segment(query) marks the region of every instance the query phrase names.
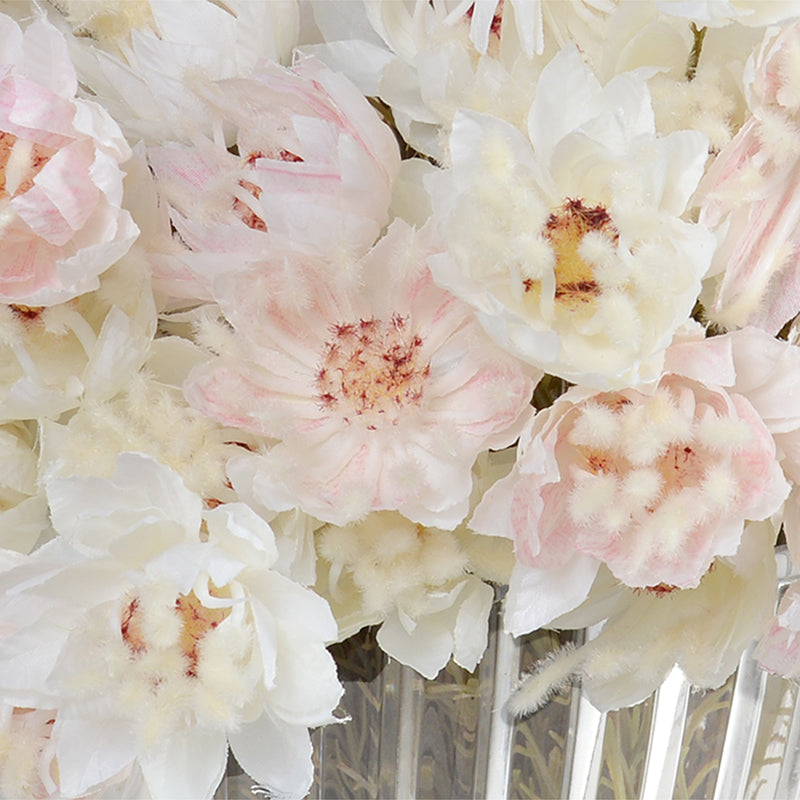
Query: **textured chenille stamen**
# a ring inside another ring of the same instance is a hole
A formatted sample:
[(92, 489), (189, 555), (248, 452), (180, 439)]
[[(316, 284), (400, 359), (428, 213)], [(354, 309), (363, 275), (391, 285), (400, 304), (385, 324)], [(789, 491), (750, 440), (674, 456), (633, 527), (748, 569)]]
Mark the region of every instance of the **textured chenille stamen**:
[(325, 343), (322, 363), (317, 372), (316, 383), (318, 400), (324, 408), (341, 412), (348, 422), (354, 417), (364, 417), (373, 429), (377, 420), (383, 418), (396, 423), (398, 412), (404, 407), (420, 405), (430, 368), (423, 352), (423, 340), (409, 325), (406, 318), (396, 314), (388, 320), (363, 319), (355, 323), (341, 323), (331, 327), (331, 335)]

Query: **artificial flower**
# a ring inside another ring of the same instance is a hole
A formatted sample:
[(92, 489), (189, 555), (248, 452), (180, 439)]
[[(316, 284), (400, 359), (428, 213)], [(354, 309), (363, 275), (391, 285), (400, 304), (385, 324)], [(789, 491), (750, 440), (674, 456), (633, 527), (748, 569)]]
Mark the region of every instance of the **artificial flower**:
[(717, 27), (727, 25), (734, 22), (744, 25), (757, 27), (784, 23), (800, 15), (800, 4), (795, 0), (657, 0), (657, 7), (665, 13), (687, 18), (700, 25)]
[(38, 484), (38, 474), (37, 453), (35, 449), (36, 431), (33, 425), (17, 422), (0, 425), (0, 548), (25, 553), (32, 551), (49, 529), (49, 523), (46, 502)]
[[(451, 532), (410, 522), (397, 512), (378, 511), (366, 516), (363, 520), (343, 526), (325, 525), (315, 533), (319, 556), (315, 589), (328, 600), (339, 625), (339, 638), (344, 639), (367, 625), (380, 624), (376, 642), (387, 654), (431, 679), (452, 659), (467, 670), (474, 671), (486, 648), (490, 610), (496, 593), (485, 581), (507, 584), (513, 564), (510, 541), (477, 535), (463, 524)], [(483, 454), (474, 465), (473, 505), (495, 479), (508, 472), (510, 451)]]
[(45, 20), (36, 20), (23, 30), (8, 16), (0, 15), (0, 166), (0, 206), (2, 210), (0, 253), (4, 266), (0, 275), (0, 302), (25, 310), (64, 302), (99, 287), (98, 277), (127, 251), (139, 233), (128, 212), (121, 208), (123, 174), (119, 166), (131, 153), (116, 123), (99, 104), (76, 98), (77, 80), (63, 37)]
[(514, 713), (527, 713), (541, 706), (555, 690), (571, 679), (579, 680), (592, 704), (603, 711), (637, 704), (651, 695), (677, 664), (693, 687), (708, 689), (719, 688), (736, 668), (746, 647), (762, 634), (774, 610), (777, 575), (774, 548), (777, 532), (770, 521), (746, 524), (741, 546), (734, 557), (718, 559), (695, 588), (678, 589), (658, 588), (646, 590), (625, 588), (605, 570), (601, 570), (585, 603), (553, 623), (561, 628), (581, 628), (600, 624), (592, 639), (580, 647), (567, 646), (539, 664), (510, 700), (509, 707)]
[(178, 298), (211, 299), (213, 282), (219, 276), (242, 271), (277, 248), (320, 254), (342, 263), (366, 253), (388, 221), (393, 182), (399, 168), (399, 152), (392, 132), (351, 84), (314, 59), (304, 59), (289, 69), (265, 62), (250, 77), (209, 83), (202, 90), (208, 113), (236, 129), (236, 156), (221, 143), (197, 139), (193, 147), (172, 143), (148, 149), (147, 158), (161, 203), (168, 209), (170, 220), (183, 247), (152, 255), (155, 286)]
[(148, 274), (141, 258), (131, 253), (101, 276), (99, 289), (64, 303), (46, 307), (26, 307), (0, 304), (0, 414), (0, 420), (9, 421), (57, 417), (62, 413), (77, 406), (82, 400), (99, 401), (109, 398), (122, 388), (132, 371), (137, 370), (144, 361), (156, 327), (155, 309)]
[(228, 744), (247, 773), (283, 797), (302, 797), (313, 778), (307, 727), (329, 722), (342, 691), (325, 644), (335, 636), (336, 625), (324, 600), (270, 569), (277, 556), (272, 529), (248, 507), (235, 503), (204, 511), (200, 497), (187, 490), (176, 473), (148, 457), (132, 453), (119, 456), (113, 478), (57, 477), (47, 481), (47, 495), (57, 538), (2, 573), (0, 685), (17, 706), (58, 710), (51, 734), (60, 792), (70, 798), (86, 793), (132, 764), (141, 770), (147, 790), (155, 797), (210, 797), (225, 772)]
[(746, 397), (695, 376), (691, 379), (677, 372), (682, 360), (674, 353), (670, 361), (676, 371), (665, 375), (654, 388), (598, 393), (574, 387), (536, 417), (521, 438), (515, 470), (486, 493), (470, 524), (479, 532), (512, 537), (519, 563), (512, 576), (507, 604), (506, 626), (517, 635), (550, 623), (553, 617), (571, 610), (586, 597), (602, 562), (626, 586), (642, 589), (694, 588), (719, 556), (733, 556), (740, 546), (745, 520), (762, 520), (779, 510), (790, 489), (778, 462), (775, 443), (760, 415)]
[(238, 427), (265, 438), (261, 453), (245, 453), (229, 462), (228, 473), (235, 487), (252, 492), (264, 505), (277, 511), (297, 507), (325, 521), (344, 525), (374, 510), (398, 510), (413, 521), (450, 530), (466, 516), (472, 484), (470, 471), (478, 453), (512, 444), (528, 411), (534, 383), (522, 368), (487, 339), (466, 305), (434, 283), (424, 261), (432, 249), (430, 230), (419, 233), (397, 219), (383, 238), (356, 266), (357, 282), (333, 281), (327, 269), (290, 253), (267, 262), (218, 288), (217, 298), (233, 333), (216, 343), (222, 355), (191, 373), (184, 389), (190, 403), (227, 426)]
[(271, 0), (267, 2), (228, 0), (223, 4), (208, 0), (127, 0), (123, 3), (105, 0), (59, 0), (49, 3), (50, 17), (68, 36), (71, 56), (79, 70), (81, 81), (99, 96), (131, 141), (189, 140), (197, 131), (211, 133), (208, 113), (198, 93), (207, 82), (247, 75), (262, 58), (289, 63), (299, 30), (299, 8), (297, 0)]
[(797, 187), (800, 174), (800, 162), (796, 155), (800, 141), (800, 79), (796, 76), (800, 63), (800, 23), (781, 29), (770, 29), (747, 66), (745, 77), (751, 114), (733, 140), (721, 151), (707, 171), (697, 192), (701, 203), (700, 222), (718, 232), (720, 243), (714, 257), (703, 299), (710, 319), (727, 328), (756, 325), (775, 335), (800, 309), (800, 271), (797, 266), (796, 252), (800, 244), (800, 200)]
[(437, 282), (474, 306), (480, 322), (495, 341), (522, 360), (571, 381), (602, 389), (657, 379), (665, 351), (677, 329), (690, 314), (713, 251), (713, 238), (705, 229), (681, 219), (707, 158), (707, 139), (694, 130), (656, 137), (647, 84), (634, 74), (620, 75), (602, 88), (574, 48), (567, 48), (549, 63), (541, 75), (528, 121), (528, 135), (490, 115), (458, 112), (449, 143), (453, 166), (425, 180), (448, 252), (428, 259)]

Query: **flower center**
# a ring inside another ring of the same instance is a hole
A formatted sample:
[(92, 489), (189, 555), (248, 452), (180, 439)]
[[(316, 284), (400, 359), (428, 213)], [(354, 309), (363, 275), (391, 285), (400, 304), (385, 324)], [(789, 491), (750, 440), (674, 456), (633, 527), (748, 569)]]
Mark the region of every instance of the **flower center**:
[(36, 177), (56, 151), (43, 145), (19, 138), (13, 134), (6, 132), (0, 132), (0, 196), (13, 198), (26, 192), (31, 188)]
[[(197, 666), (199, 658), (199, 647), (202, 640), (207, 633), (218, 626), (231, 612), (230, 608), (209, 608), (204, 605), (192, 590), (187, 595), (179, 594), (175, 601), (174, 610), (178, 620), (177, 645), (185, 657), (187, 665), (185, 671), (186, 677), (197, 677)], [(157, 649), (150, 640), (147, 629), (151, 623), (143, 609), (139, 597), (134, 597), (124, 609), (121, 621), (122, 638), (133, 656), (139, 656), (151, 649)], [(220, 592), (211, 584), (208, 592), (213, 596), (221, 596)]]
[[(586, 206), (581, 199), (568, 199), (561, 207), (550, 214), (544, 229), (544, 237), (550, 245), (555, 256), (555, 300), (563, 308), (574, 310), (591, 303), (603, 293), (601, 283), (596, 279), (591, 249), (598, 249), (598, 236), (601, 248), (604, 244), (616, 248), (619, 236), (608, 212), (603, 206)], [(524, 281), (525, 292), (539, 295), (541, 291), (541, 281), (529, 278)], [(589, 233), (593, 235), (587, 243), (586, 237)]]
[[(706, 523), (735, 514), (744, 497), (747, 465), (741, 454), (753, 435), (746, 421), (726, 415), (697, 395), (693, 414), (681, 411), (680, 395), (662, 387), (652, 396), (603, 395), (581, 405), (566, 439), (571, 447), (561, 449), (559, 459), (568, 459), (573, 483), (567, 502), (567, 513), (577, 527), (581, 550), (612, 563), (622, 560), (649, 565), (648, 577), (652, 577), (657, 564), (668, 568), (676, 560), (699, 548), (695, 540)], [(663, 586), (676, 582), (665, 579)]]
[(349, 423), (351, 416), (365, 416), (369, 423), (367, 427), (374, 430), (377, 419), (390, 419), (395, 425), (401, 408), (420, 404), (430, 367), (422, 351), (423, 339), (409, 328), (407, 319), (396, 314), (388, 321), (372, 318), (353, 323), (336, 324), (332, 327), (330, 338), (325, 342), (322, 363), (316, 375), (317, 398), (323, 408), (340, 411)]

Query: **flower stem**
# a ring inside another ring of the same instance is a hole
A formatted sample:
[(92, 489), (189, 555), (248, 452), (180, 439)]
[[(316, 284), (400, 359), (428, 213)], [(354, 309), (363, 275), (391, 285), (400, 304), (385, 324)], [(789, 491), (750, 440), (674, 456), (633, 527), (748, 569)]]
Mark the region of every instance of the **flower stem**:
[(694, 79), (702, 50), (703, 43), (707, 30), (706, 26), (698, 29), (694, 21), (691, 26), (694, 39), (687, 63), (686, 72), (686, 77), (689, 82)]

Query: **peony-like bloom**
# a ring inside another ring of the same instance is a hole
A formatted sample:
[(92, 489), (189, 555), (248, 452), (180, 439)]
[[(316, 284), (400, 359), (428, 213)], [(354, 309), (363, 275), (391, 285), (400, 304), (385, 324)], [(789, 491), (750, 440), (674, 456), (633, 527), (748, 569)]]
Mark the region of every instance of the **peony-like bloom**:
[(152, 257), (156, 287), (178, 298), (211, 299), (213, 281), (220, 275), (240, 271), (278, 247), (326, 256), (334, 262), (357, 258), (368, 250), (388, 222), (393, 182), (401, 165), (395, 136), (351, 83), (315, 59), (299, 60), (291, 70), (265, 62), (250, 77), (209, 83), (202, 89), (207, 113), (235, 129), (237, 155), (232, 155), (223, 143), (201, 140), (190, 147), (175, 142), (149, 148), (146, 155), (161, 202), (165, 205), (181, 247)]
[(453, 118), (458, 108), (490, 113), (523, 128), (541, 67), (567, 41), (577, 42), (583, 51), (597, 49), (605, 34), (605, 19), (613, 8), (612, 0), (510, 0), (506, 5), (495, 0), (441, 0), (385, 3), (372, 0), (339, 4), (318, 0), (312, 3), (316, 20), (326, 43), (301, 47), (351, 78), (365, 95), (380, 97), (390, 108), (398, 130), (409, 145), (443, 164), (449, 163), (448, 139)]
[[(495, 592), (485, 581), (507, 584), (514, 561), (510, 541), (477, 535), (463, 524), (451, 532), (415, 524), (398, 513), (381, 511), (346, 526), (325, 525), (315, 533), (318, 554), (316, 590), (328, 600), (339, 625), (339, 638), (343, 640), (367, 625), (381, 624), (376, 640), (384, 652), (428, 678), (434, 678), (450, 658), (469, 671), (473, 671), (486, 650), (489, 616)], [(511, 451), (489, 452), (475, 461), (473, 504), (481, 497), (484, 488), (509, 471)]]
[(621, 74), (602, 87), (572, 47), (555, 57), (542, 73), (528, 121), (528, 137), (506, 122), (484, 114), (458, 113), (449, 142), (453, 167), (428, 177), (426, 183), (448, 252), (430, 257), (429, 264), (437, 282), (474, 306), (483, 327), (500, 345), (528, 363), (572, 381), (601, 388), (613, 388), (658, 378), (665, 350), (678, 327), (689, 317), (714, 248), (710, 232), (679, 219), (702, 172), (707, 154), (707, 137), (691, 130), (657, 138), (646, 83), (634, 74)]
[(77, 81), (63, 37), (45, 20), (37, 20), (22, 31), (14, 20), (4, 15), (0, 17), (0, 216), (0, 260), (0, 302), (26, 308), (55, 305), (99, 287), (98, 276), (127, 251), (139, 233), (127, 211), (121, 209), (123, 175), (119, 166), (131, 153), (116, 123), (97, 103), (76, 99)]
[(718, 559), (695, 588), (666, 591), (643, 591), (624, 587), (603, 568), (599, 573), (587, 600), (572, 612), (554, 621), (555, 627), (579, 629), (603, 623), (593, 639), (578, 648), (567, 646), (540, 664), (509, 702), (510, 709), (518, 715), (534, 711), (546, 702), (554, 691), (571, 679), (579, 679), (592, 704), (604, 711), (641, 703), (662, 683), (676, 664), (694, 688), (713, 689), (723, 684), (737, 666), (744, 650), (763, 633), (775, 606), (777, 569), (774, 548), (778, 530), (769, 521), (746, 524), (741, 546), (734, 557)]
[(0, 422), (55, 417), (84, 401), (99, 402), (116, 394), (144, 361), (156, 327), (156, 315), (148, 274), (140, 260), (129, 253), (101, 276), (99, 289), (64, 303), (43, 308), (0, 304)]
[(527, 413), (535, 383), (516, 362), (487, 339), (466, 305), (434, 283), (424, 261), (431, 252), (430, 231), (418, 232), (396, 219), (383, 239), (357, 264), (358, 280), (332, 282), (327, 263), (320, 269), (310, 261), (287, 253), (219, 286), (216, 296), (234, 333), (215, 343), (223, 355), (191, 373), (184, 389), (190, 404), (227, 425), (266, 437), (261, 453), (247, 453), (231, 460), (227, 469), (235, 488), (276, 511), (298, 507), (324, 521), (346, 524), (373, 510), (398, 510), (414, 522), (452, 530), (466, 515), (472, 486), (471, 469), (478, 453), (512, 444)]
[(695, 587), (717, 558), (734, 555), (739, 548), (745, 520), (762, 520), (779, 510), (790, 491), (778, 461), (775, 444), (760, 415), (743, 395), (671, 372), (649, 390), (629, 389), (599, 394), (575, 386), (537, 416), (521, 437), (518, 460), (511, 474), (486, 493), (470, 525), (479, 532), (506, 536), (514, 540), (518, 563), (511, 580), (507, 609), (507, 627), (517, 635), (550, 623), (553, 618), (572, 609), (585, 598), (602, 563), (625, 585), (658, 593)]
[(132, 142), (142, 139), (148, 142), (191, 139), (196, 131), (212, 133), (212, 120), (197, 92), (212, 81), (248, 75), (258, 62), (265, 59), (288, 64), (297, 41), (300, 21), (298, 0), (270, 0), (266, 2), (228, 0), (223, 4), (208, 0), (62, 0), (50, 4), (50, 19), (64, 31), (81, 81), (97, 95)]
[(721, 151), (704, 176), (698, 191), (701, 207), (700, 222), (718, 232), (720, 244), (712, 263), (709, 280), (703, 299), (711, 319), (728, 328), (754, 324), (775, 335), (800, 309), (800, 269), (797, 262), (800, 243), (800, 162), (797, 155), (800, 144), (800, 22), (781, 30), (770, 29), (745, 70), (745, 84), (752, 113), (732, 141)]
[(339, 637), (343, 639), (366, 625), (382, 623), (377, 635), (377, 642), (385, 652), (432, 680), (451, 658), (468, 671), (474, 670), (487, 646), (488, 618), (495, 591), (477, 576), (467, 574), (468, 555), (454, 532), (422, 527), (396, 513), (383, 511), (368, 515), (364, 520), (344, 527), (327, 526), (317, 533), (318, 547), (324, 568), (315, 589), (330, 599), (332, 610), (340, 625)]
[(187, 490), (176, 473), (146, 456), (129, 452), (119, 456), (113, 478), (73, 477), (51, 479), (46, 486), (56, 538), (2, 573), (0, 685), (5, 697), (21, 707), (58, 710), (50, 737), (56, 763), (60, 796), (74, 797), (92, 790), (130, 766), (141, 771), (147, 791), (154, 797), (210, 798), (224, 774), (229, 744), (240, 765), (256, 780), (280, 796), (302, 798), (312, 782), (311, 746), (307, 727), (329, 722), (342, 692), (333, 661), (324, 646), (336, 636), (336, 625), (324, 600), (271, 569), (278, 556), (271, 528), (246, 505), (234, 503), (203, 511), (201, 498)]

